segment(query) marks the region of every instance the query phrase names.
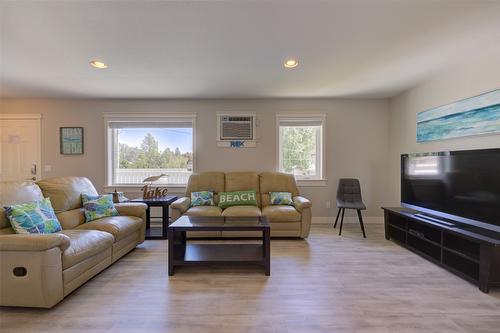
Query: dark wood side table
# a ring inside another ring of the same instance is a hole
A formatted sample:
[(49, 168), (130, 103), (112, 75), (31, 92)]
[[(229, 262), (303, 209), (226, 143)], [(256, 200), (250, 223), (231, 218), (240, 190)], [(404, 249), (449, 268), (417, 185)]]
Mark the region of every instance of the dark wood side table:
[[(168, 276), (174, 275), (175, 267), (191, 265), (257, 265), (263, 267), (266, 276), (270, 276), (270, 226), (267, 217), (191, 217), (184, 215), (168, 226)], [(191, 243), (186, 239), (186, 233), (192, 231), (258, 231), (262, 232), (262, 244), (236, 244), (230, 240), (207, 244)]]
[[(146, 239), (167, 239), (167, 230), (169, 223), (169, 208), (170, 204), (174, 202), (179, 197), (172, 195), (168, 195), (160, 198), (146, 199), (140, 198), (129, 200), (129, 202), (139, 202), (147, 204), (146, 217)], [(162, 227), (151, 227), (151, 217), (150, 208), (153, 207), (162, 207)]]

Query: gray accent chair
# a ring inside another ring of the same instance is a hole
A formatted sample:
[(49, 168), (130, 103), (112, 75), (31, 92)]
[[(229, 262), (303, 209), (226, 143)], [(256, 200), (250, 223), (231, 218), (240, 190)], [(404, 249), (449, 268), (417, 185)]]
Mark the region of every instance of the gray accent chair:
[(339, 231), (339, 235), (341, 235), (343, 223), (345, 209), (352, 209), (356, 210), (363, 235), (364, 239), (366, 236), (361, 211), (367, 209), (362, 200), (361, 192), (360, 183), (358, 179), (346, 178), (340, 178), (337, 191), (337, 207), (339, 208), (335, 222), (334, 227), (335, 229), (340, 215), (342, 213)]

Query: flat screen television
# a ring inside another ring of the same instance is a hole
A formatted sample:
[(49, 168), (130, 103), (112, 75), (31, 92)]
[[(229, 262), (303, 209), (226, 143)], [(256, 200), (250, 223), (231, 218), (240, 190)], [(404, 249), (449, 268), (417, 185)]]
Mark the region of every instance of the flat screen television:
[(482, 150), (455, 151), (413, 154), (401, 154), (401, 205), (410, 208), (435, 216), (500, 232), (500, 149), (486, 149)]

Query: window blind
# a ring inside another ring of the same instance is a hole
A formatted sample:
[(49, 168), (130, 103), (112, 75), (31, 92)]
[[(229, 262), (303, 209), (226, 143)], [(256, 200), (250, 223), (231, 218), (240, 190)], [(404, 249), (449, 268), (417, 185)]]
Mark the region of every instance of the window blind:
[(166, 121), (112, 121), (108, 122), (108, 127), (113, 129), (134, 128), (192, 128), (193, 126), (192, 121), (178, 120), (173, 119)]
[(296, 126), (305, 127), (322, 126), (322, 121), (320, 120), (304, 120), (299, 119), (295, 120), (280, 120), (279, 122), (279, 126), (287, 127), (291, 127)]

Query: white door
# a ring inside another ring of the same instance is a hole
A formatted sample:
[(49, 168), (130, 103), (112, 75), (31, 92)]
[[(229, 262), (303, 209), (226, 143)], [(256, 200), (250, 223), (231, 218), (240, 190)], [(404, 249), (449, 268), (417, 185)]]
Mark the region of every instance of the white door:
[(32, 115), (5, 115), (0, 114), (0, 181), (29, 180), (36, 180), (40, 178), (41, 143), (40, 116), (36, 114)]

